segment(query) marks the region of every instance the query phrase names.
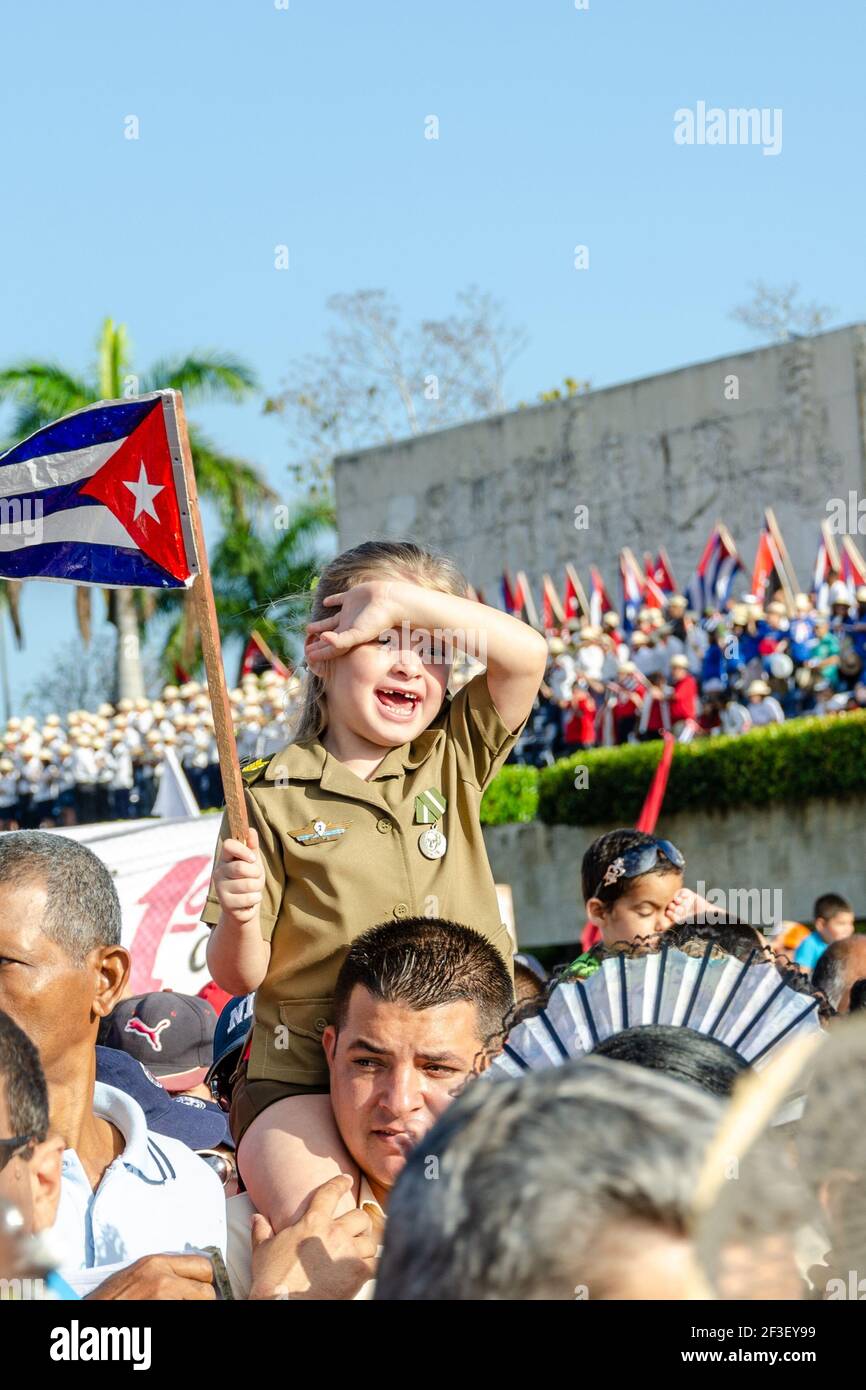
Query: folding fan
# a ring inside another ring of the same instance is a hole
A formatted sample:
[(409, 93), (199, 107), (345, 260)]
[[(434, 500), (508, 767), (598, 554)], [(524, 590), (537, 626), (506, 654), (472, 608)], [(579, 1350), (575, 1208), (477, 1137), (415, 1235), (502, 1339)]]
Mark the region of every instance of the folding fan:
[(542, 1011), (517, 1023), (487, 1072), (519, 1076), (523, 1071), (556, 1066), (591, 1051), (605, 1039), (628, 1028), (654, 1024), (686, 1027), (727, 1044), (753, 1066), (761, 1067), (782, 1041), (805, 1032), (821, 1032), (815, 997), (792, 988), (774, 964), (763, 961), (756, 949), (744, 960), (722, 953), (710, 942), (698, 957), (665, 943), (654, 954), (608, 956), (589, 979), (563, 979), (554, 987)]

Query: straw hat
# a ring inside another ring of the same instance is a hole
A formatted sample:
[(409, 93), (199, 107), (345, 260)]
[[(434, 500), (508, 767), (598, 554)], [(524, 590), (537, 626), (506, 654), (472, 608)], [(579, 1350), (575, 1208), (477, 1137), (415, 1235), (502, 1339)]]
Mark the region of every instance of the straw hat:
[(118, 713), (129, 713), (135, 708), (135, 704), (132, 699), (126, 697), (118, 701), (117, 708)]
[(687, 600), (685, 596), (675, 593), (668, 598), (667, 605), (669, 610), (675, 608), (685, 610), (687, 606)]
[(765, 697), (771, 695), (771, 688), (765, 681), (758, 679), (751, 682), (747, 689), (747, 697), (758, 696)]
[(689, 664), (688, 659), (684, 654), (674, 654), (670, 660), (670, 667), (684, 668), (687, 669)]

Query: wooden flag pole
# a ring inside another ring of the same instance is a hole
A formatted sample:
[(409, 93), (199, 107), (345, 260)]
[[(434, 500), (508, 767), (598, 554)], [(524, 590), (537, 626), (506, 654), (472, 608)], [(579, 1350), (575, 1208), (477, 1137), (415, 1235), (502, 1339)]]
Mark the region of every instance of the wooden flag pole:
[(245, 801), (244, 788), (237, 751), (222, 657), (218, 625), (199, 504), (182, 394), (175, 391), (175, 405), (178, 433), (199, 571), (191, 587), (191, 595), (200, 632), (203, 657), (214, 722), (214, 728), (230, 834), (245, 844), (249, 827)]

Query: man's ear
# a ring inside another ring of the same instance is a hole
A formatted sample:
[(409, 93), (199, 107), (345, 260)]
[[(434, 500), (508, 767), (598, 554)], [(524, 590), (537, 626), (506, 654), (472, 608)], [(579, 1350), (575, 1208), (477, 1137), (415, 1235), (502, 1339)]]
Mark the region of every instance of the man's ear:
[(608, 906), (597, 897), (593, 897), (588, 900), (585, 905), (585, 910), (589, 921), (594, 925), (601, 928), (605, 923), (608, 910)]
[(322, 1033), (322, 1045), (329, 1068), (332, 1069), (333, 1065), (337, 1042), (337, 1030), (335, 1026), (329, 1024)]
[(96, 976), (96, 989), (92, 1006), (93, 1013), (98, 1017), (107, 1017), (123, 997), (130, 970), (130, 953), (122, 946), (99, 947), (91, 954)]
[(58, 1135), (49, 1134), (45, 1141), (35, 1145), (30, 1159), (25, 1166), (32, 1186), (33, 1234), (49, 1229), (54, 1225), (60, 1200), (63, 1141)]

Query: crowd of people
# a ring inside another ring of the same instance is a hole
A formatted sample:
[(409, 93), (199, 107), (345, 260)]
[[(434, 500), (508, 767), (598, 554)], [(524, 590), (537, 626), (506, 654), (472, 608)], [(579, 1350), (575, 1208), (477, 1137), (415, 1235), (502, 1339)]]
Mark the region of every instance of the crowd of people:
[[(764, 1035), (731, 1045), (745, 1018), (758, 1016), (780, 1039), (791, 1030), (792, 1002), (806, 1037), (866, 1059), (866, 938), (855, 933), (850, 906), (836, 894), (821, 895), (813, 926), (787, 924), (787, 939), (814, 968), (797, 970), (788, 945), (739, 922), (698, 923), (703, 902), (684, 885), (683, 859), (670, 843), (636, 831), (613, 831), (592, 844), (583, 861), (584, 909), (603, 931), (600, 945), (548, 973), (533, 956), (515, 954), (509, 963), (475, 928), (432, 916), (380, 923), (355, 938), (343, 960), (322, 1041), (329, 1068), (327, 1108), (345, 1154), (299, 1209), (276, 1223), (251, 1197), (252, 1160), (239, 1155), (237, 1089), (244, 1089), (256, 1014), (255, 994), (232, 996), (211, 982), (197, 995), (128, 992), (129, 954), (121, 945), (119, 904), (110, 874), (86, 845), (37, 830), (0, 836), (0, 951), (8, 960), (26, 953), (33, 977), (27, 984), (0, 975), (0, 1296), (65, 1300), (316, 1300), (836, 1298), (864, 1235), (858, 1185), (866, 1179), (866, 1145), (845, 1141), (846, 1206), (832, 1188), (833, 1151), (815, 1153), (815, 1129), (826, 1125), (827, 1066), (788, 1080), (774, 1120), (758, 1137), (771, 1154), (756, 1188), (743, 1183), (744, 1209), (724, 1218), (734, 1266), (700, 1223), (696, 1194), (707, 1179), (714, 1142), (740, 1103)], [(587, 985), (624, 951), (632, 974), (664, 944), (669, 968), (718, 970), (717, 1000), (731, 965), (740, 979), (741, 1008), (727, 1029), (709, 1026), (711, 1007), (687, 1020), (663, 1004), (651, 1025), (611, 1015), (585, 1040), (567, 1034), (568, 997)], [(548, 1051), (531, 1056), (531, 1030), (544, 1015)], [(781, 1203), (778, 1188), (781, 1166), (796, 1190)], [(742, 1276), (743, 1244), (751, 1244), (746, 1283)], [(835, 1101), (850, 1107), (850, 1086)]]
[(780, 594), (763, 606), (749, 593), (720, 610), (698, 615), (689, 610), (685, 596), (669, 594), (665, 608), (641, 608), (632, 629), (627, 632), (617, 611), (604, 613), (600, 627), (571, 620), (549, 639), (549, 662), (534, 712), (511, 760), (544, 765), (577, 749), (655, 739), (668, 730), (683, 741), (711, 735), (741, 735), (755, 728), (804, 715), (832, 715), (866, 706), (866, 586), (852, 591), (841, 579), (828, 586), (825, 609), (819, 609), (815, 595), (796, 594), (792, 615)]
[[(828, 612), (818, 611), (814, 597), (798, 594), (793, 618), (779, 597), (763, 608), (750, 596), (698, 619), (682, 595), (670, 594), (665, 608), (640, 609), (634, 629), (625, 634), (619, 613), (606, 612), (599, 627), (573, 620), (546, 636), (549, 659), (533, 712), (509, 760), (543, 765), (579, 749), (659, 738), (667, 729), (683, 740), (721, 734), (734, 735), (805, 714), (833, 714), (866, 707), (866, 586), (852, 592), (839, 580), (828, 590)], [(29, 828), (151, 816), (169, 749), (176, 756), (201, 811), (218, 808), (224, 801), (208, 686), (190, 681), (164, 686), (158, 699), (124, 699), (89, 710), (10, 718), (0, 741), (0, 828)], [(299, 704), (300, 677), (271, 670), (246, 675), (229, 694), (239, 755), (243, 762), (270, 756), (288, 743)]]
[[(158, 699), (120, 699), (115, 706), (105, 702), (93, 713), (78, 708), (63, 716), (51, 712), (41, 723), (31, 716), (9, 718), (3, 735), (0, 756), (0, 828), (31, 828), (146, 817), (152, 815), (169, 750), (176, 756), (201, 811), (216, 808), (224, 804), (211, 704), (206, 685), (191, 680), (179, 686), (167, 684)], [(300, 681), (268, 669), (259, 675), (247, 674), (229, 696), (239, 756), (245, 761), (268, 755), (286, 744)]]
[[(735, 920), (688, 887), (684, 856), (672, 841), (629, 828), (604, 833), (584, 853), (573, 940), (591, 923), (599, 943), (569, 951), (553, 974), (523, 953), (503, 921), (479, 820), (480, 798), (518, 743), (549, 661), (547, 642), (524, 622), (473, 601), (453, 564), (410, 543), (379, 542), (357, 546), (326, 565), (315, 591), (291, 743), (244, 768), (246, 821), (224, 815), (206, 906), (208, 986), (196, 998), (168, 991), (132, 996), (118, 893), (106, 864), (80, 840), (37, 827), (0, 833), (0, 1285), (8, 1296), (60, 1299), (349, 1300), (728, 1298), (834, 1299), (866, 1255), (866, 1153), (858, 1101), (866, 1072), (865, 963), (852, 905), (834, 892), (819, 897), (813, 921), (767, 937), (753, 924)], [(449, 663), (426, 658), (412, 642), (381, 641), (405, 623), (410, 630), (483, 628), (487, 665), (448, 695)]]

